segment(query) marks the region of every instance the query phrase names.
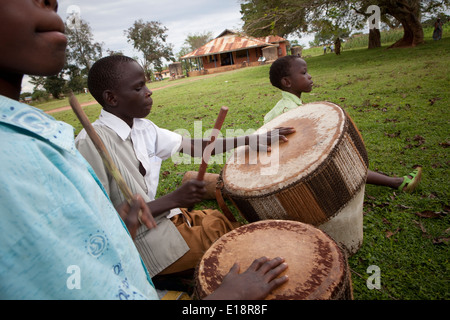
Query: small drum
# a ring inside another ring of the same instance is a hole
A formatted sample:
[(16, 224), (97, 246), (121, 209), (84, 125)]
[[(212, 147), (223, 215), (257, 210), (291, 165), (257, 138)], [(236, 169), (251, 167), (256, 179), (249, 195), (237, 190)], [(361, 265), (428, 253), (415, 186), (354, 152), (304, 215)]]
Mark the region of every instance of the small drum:
[(281, 219), (298, 221), (314, 225), (325, 231), (351, 254), (355, 253), (362, 244), (363, 203), (368, 164), (368, 157), (361, 135), (348, 115), (337, 105), (327, 102), (316, 102), (307, 104), (280, 115), (259, 129), (256, 133), (262, 133), (280, 127), (294, 127), (296, 132), (288, 136), (289, 142), (273, 146), (271, 152), (257, 152), (247, 146), (237, 148), (228, 160), (222, 171), (223, 194), (230, 199), (247, 221), (252, 222), (267, 219)]
[(276, 289), (267, 296), (265, 300), (344, 300), (353, 298), (350, 273), (345, 255), (330, 237), (320, 230), (310, 225), (295, 221), (279, 220), (265, 220), (242, 226), (222, 236), (205, 253), (196, 271), (196, 296), (201, 299), (210, 294), (218, 288), (224, 277), (228, 273), (235, 262), (239, 260), (241, 273), (245, 271), (255, 259), (264, 256), (270, 259), (280, 256), (284, 258), (289, 268), (282, 275), (287, 274), (289, 278), (287, 282)]

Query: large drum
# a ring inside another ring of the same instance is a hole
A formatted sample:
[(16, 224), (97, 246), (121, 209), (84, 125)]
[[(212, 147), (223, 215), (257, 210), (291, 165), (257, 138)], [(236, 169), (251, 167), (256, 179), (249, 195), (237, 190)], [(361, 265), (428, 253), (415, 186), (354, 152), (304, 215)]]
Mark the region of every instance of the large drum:
[(196, 296), (201, 299), (210, 294), (218, 288), (224, 277), (228, 273), (235, 262), (239, 260), (241, 273), (245, 271), (255, 259), (265, 256), (271, 259), (279, 256), (284, 258), (289, 268), (281, 275), (287, 274), (289, 278), (288, 282), (276, 289), (265, 298), (269, 300), (332, 300), (352, 299), (352, 289), (350, 273), (345, 255), (333, 240), (322, 231), (310, 225), (295, 221), (279, 220), (266, 220), (244, 225), (222, 236), (205, 253), (196, 271)]
[(368, 164), (367, 153), (361, 136), (351, 119), (339, 106), (325, 101), (307, 104), (280, 115), (259, 129), (256, 133), (262, 133), (278, 127), (294, 127), (296, 132), (288, 136), (289, 141), (273, 147), (270, 153), (257, 152), (248, 146), (237, 148), (227, 162), (222, 172), (223, 194), (231, 200), (246, 220), (252, 222), (267, 219), (283, 219), (304, 222), (318, 227), (326, 232), (351, 254), (355, 253), (362, 244), (363, 232), (363, 203)]

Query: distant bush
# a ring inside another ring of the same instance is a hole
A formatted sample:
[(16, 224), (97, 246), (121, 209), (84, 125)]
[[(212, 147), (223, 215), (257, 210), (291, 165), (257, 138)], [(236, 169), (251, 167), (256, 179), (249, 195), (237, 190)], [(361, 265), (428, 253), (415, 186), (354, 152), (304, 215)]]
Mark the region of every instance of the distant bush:
[(49, 99), (49, 93), (44, 90), (35, 90), (32, 95), (32, 100), (35, 101), (40, 101), (40, 102), (44, 101), (48, 101)]

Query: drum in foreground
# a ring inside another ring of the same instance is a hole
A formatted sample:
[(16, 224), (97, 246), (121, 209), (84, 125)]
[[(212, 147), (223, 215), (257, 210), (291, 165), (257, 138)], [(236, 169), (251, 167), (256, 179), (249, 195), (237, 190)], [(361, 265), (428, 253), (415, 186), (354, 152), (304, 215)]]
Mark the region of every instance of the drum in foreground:
[(279, 220), (265, 220), (242, 226), (222, 236), (205, 253), (196, 271), (196, 294), (199, 298), (203, 298), (217, 289), (228, 272), (236, 261), (240, 261), (240, 271), (244, 272), (255, 259), (265, 256), (271, 259), (279, 256), (284, 258), (289, 268), (282, 274), (288, 274), (289, 280), (266, 297), (267, 300), (337, 300), (352, 299), (352, 285), (346, 257), (335, 241), (322, 231), (310, 225), (295, 221)]
[(270, 153), (255, 152), (249, 147), (237, 148), (227, 162), (222, 172), (223, 192), (233, 203), (247, 221), (252, 222), (267, 219), (283, 219), (304, 222), (322, 228), (351, 254), (355, 253), (362, 244), (363, 201), (368, 165), (368, 158), (362, 138), (350, 117), (337, 105), (327, 102), (317, 102), (304, 105), (283, 114), (261, 127), (256, 133), (262, 133), (280, 127), (294, 127), (296, 132), (288, 136), (289, 142), (273, 146)]

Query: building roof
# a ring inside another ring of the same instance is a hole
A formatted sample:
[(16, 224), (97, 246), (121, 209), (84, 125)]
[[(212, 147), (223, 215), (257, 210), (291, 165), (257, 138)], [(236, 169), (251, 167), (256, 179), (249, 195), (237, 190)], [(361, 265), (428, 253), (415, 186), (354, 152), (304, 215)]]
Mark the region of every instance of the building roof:
[(228, 29), (225, 29), (222, 33), (217, 36), (216, 39), (224, 36), (225, 35), (233, 34), (237, 34), (238, 32)]
[[(195, 50), (188, 54), (184, 55), (181, 59), (186, 59), (211, 55), (222, 53), (244, 50), (245, 49), (260, 47), (277, 46), (273, 43), (281, 42), (286, 40), (280, 37), (276, 36), (271, 36), (263, 38), (255, 38), (240, 34), (226, 29), (216, 38), (199, 48)], [(270, 40), (277, 40), (272, 43), (264, 40)]]

